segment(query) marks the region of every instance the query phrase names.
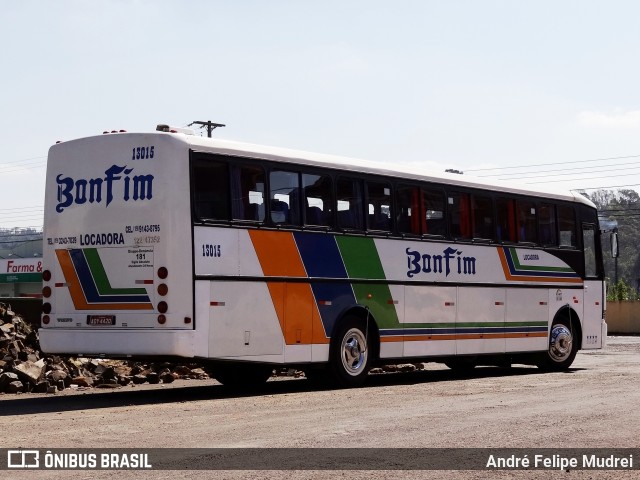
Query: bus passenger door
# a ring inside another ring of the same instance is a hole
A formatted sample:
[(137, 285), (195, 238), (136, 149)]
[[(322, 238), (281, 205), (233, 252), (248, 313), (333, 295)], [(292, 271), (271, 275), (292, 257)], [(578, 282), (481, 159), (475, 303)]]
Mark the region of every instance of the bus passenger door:
[(602, 348), (604, 339), (602, 337), (603, 333), (606, 335), (606, 331), (603, 332), (602, 324), (603, 324), (603, 290), (602, 281), (590, 281), (586, 280), (584, 286), (584, 305), (582, 349), (589, 349)]
[(597, 228), (595, 224), (584, 223), (582, 226), (584, 253), (585, 274), (583, 304), (584, 308), (582, 327), (583, 332), (582, 347), (584, 349), (602, 348), (604, 339), (602, 337), (607, 334), (603, 329), (603, 312), (604, 300), (603, 295), (602, 272), (599, 271), (598, 250), (596, 246), (596, 238)]

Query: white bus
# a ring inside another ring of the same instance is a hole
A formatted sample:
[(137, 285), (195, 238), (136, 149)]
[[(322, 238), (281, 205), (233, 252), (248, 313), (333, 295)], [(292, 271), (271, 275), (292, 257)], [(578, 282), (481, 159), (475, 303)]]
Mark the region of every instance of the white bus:
[(206, 363), (223, 384), (265, 381), (276, 366), (291, 366), (346, 387), (362, 383), (373, 364), (414, 360), (442, 362), (454, 369), (485, 365), (525, 363), (556, 371), (570, 367), (578, 350), (603, 348), (606, 336), (604, 278), (596, 207), (583, 196), (479, 182), (465, 175), (436, 174), (395, 166), (396, 158), (382, 165), (352, 159), (204, 138), (159, 125), (162, 131), (149, 133), (111, 133), (52, 145), (48, 159), (45, 208), (44, 301), (40, 339), (43, 350), (49, 353), (116, 358), (177, 358)]

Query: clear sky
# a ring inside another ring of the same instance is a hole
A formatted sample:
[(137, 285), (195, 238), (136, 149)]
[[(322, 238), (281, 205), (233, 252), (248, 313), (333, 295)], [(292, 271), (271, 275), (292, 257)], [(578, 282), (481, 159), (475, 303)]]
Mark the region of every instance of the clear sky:
[(105, 130), (151, 131), (159, 122), (182, 126), (199, 119), (228, 124), (215, 135), (224, 138), (389, 162), (425, 164), (437, 171), (455, 167), (468, 174), (489, 175), (578, 189), (640, 184), (640, 2), (633, 0), (437, 0), (253, 0), (186, 0), (40, 1), (3, 1), (0, 21), (0, 227), (41, 226), (47, 149), (56, 142), (100, 133)]

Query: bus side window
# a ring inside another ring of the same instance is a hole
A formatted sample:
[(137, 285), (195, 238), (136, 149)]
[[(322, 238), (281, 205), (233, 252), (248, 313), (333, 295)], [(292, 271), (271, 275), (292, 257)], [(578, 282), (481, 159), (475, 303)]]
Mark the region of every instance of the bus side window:
[(518, 230), (518, 242), (538, 243), (536, 207), (535, 203), (528, 201), (516, 201), (516, 215)]
[(411, 186), (401, 186), (396, 189), (397, 201), (397, 228), (399, 233), (408, 234), (421, 235), (426, 229), (426, 222), (425, 215), (420, 212), (424, 211), (423, 203), (424, 199), (419, 188)]
[(495, 234), (494, 222), (493, 203), (491, 197), (487, 197), (478, 195), (473, 195), (472, 200), (473, 239), (494, 240)]
[(230, 220), (230, 201), (228, 165), (224, 162), (206, 161), (202, 159), (195, 159), (193, 166), (193, 190), (194, 212), (196, 217), (201, 220)]
[(576, 247), (576, 227), (575, 212), (572, 206), (564, 206), (558, 205), (557, 208), (559, 235), (559, 243), (560, 247)]
[(550, 204), (543, 204), (545, 203), (539, 205), (539, 213), (538, 217), (540, 229), (540, 244), (547, 246), (552, 246), (557, 245), (556, 228), (556, 218), (554, 205)]
[(497, 227), (497, 240), (500, 242), (516, 242), (515, 209), (515, 199), (498, 198), (496, 201), (497, 219), (498, 224)]
[(466, 193), (449, 193), (448, 198), (448, 214), (451, 236), (455, 239), (471, 239), (471, 220), (470, 195)]
[(423, 225), (423, 234), (438, 236), (446, 236), (445, 205), (445, 199), (443, 191), (422, 189), (425, 222)]
[(389, 184), (385, 183), (371, 182), (367, 182), (368, 216), (368, 230), (384, 231), (388, 232), (391, 231), (391, 220), (392, 216), (391, 207), (391, 188)]
[(351, 178), (339, 177), (337, 181), (336, 189), (337, 195), (337, 213), (338, 227), (342, 229), (353, 230), (363, 230), (364, 223), (363, 218), (363, 207), (362, 182)]
[(324, 175), (302, 174), (302, 182), (304, 193), (305, 219), (304, 223), (307, 225), (318, 226), (331, 226), (333, 222), (333, 209), (332, 186), (331, 177)]
[(264, 192), (265, 188), (265, 178), (263, 170), (259, 167), (234, 165), (232, 168), (232, 205), (233, 219), (237, 220), (264, 221), (265, 217)]
[(296, 172), (275, 170), (270, 173), (270, 216), (272, 223), (281, 224), (300, 225), (300, 201), (299, 174)]

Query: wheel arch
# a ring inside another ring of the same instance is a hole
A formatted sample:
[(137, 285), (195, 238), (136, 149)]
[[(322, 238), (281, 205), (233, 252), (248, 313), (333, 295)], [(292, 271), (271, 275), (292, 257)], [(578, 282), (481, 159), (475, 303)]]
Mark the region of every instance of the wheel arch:
[[(333, 331), (336, 331), (338, 326), (349, 318), (356, 318), (361, 322), (363, 327), (368, 331), (368, 341), (370, 341), (370, 347), (372, 351), (372, 361), (377, 362), (380, 357), (380, 330), (374, 316), (367, 307), (360, 305), (355, 305), (343, 311), (339, 316), (333, 327)], [(337, 341), (332, 334), (331, 342)]]

